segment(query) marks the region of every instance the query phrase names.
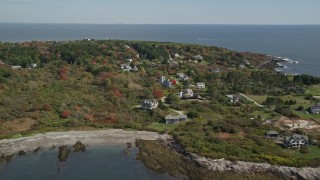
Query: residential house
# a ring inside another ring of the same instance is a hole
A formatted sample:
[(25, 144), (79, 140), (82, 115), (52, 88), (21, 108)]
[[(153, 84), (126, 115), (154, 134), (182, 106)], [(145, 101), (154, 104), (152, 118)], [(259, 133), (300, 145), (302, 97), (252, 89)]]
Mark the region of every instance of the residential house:
[(176, 116), (169, 115), (165, 116), (166, 124), (176, 124), (182, 121), (185, 121), (187, 119), (187, 115), (180, 115)]
[(197, 55), (193, 57), (195, 58), (194, 59), (199, 61), (203, 60), (203, 57), (201, 55)]
[(198, 82), (197, 81), (196, 86), (198, 89), (202, 89), (205, 88), (205, 83), (203, 82)]
[(222, 71), (218, 68), (214, 68), (210, 70), (212, 71), (210, 72), (216, 73), (220, 73)]
[(36, 68), (37, 66), (37, 64), (36, 63), (32, 63), (30, 64), (31, 68)]
[(241, 64), (239, 66), (240, 69), (244, 69), (247, 68), (245, 65)]
[(242, 96), (237, 94), (233, 94), (235, 95), (225, 95), (229, 98), (230, 102), (237, 103), (235, 102), (240, 102), (242, 100)]
[(309, 140), (308, 136), (297, 134), (295, 134), (291, 136), (286, 136), (284, 139), (284, 146), (289, 147), (287, 148), (294, 147), (302, 147), (309, 146)]
[(129, 65), (131, 64), (121, 64), (121, 70), (126, 71), (124, 72), (129, 71), (133, 70), (131, 69), (133, 68)]
[(173, 84), (169, 78), (168, 80), (165, 76), (161, 76), (159, 81), (160, 83), (163, 87), (172, 88)]
[(185, 81), (189, 80), (189, 77), (184, 73), (177, 73), (177, 79), (178, 77), (181, 81)]
[(301, 94), (305, 92), (305, 91), (302, 87), (294, 86), (289, 86), (291, 87), (287, 87), (286, 90), (290, 92), (296, 93), (300, 93)]
[(22, 66), (11, 66), (11, 67), (13, 70), (22, 69)]
[(315, 104), (312, 108), (311, 106), (311, 114), (320, 114), (320, 103)]
[(152, 100), (146, 99), (142, 101), (141, 105), (141, 109), (146, 110), (151, 110), (157, 108), (159, 104), (155, 99)]
[(185, 99), (193, 98), (194, 96), (193, 90), (191, 89), (183, 89), (180, 93), (180, 98)]
[(270, 125), (274, 124), (275, 121), (272, 119), (266, 119), (268, 120), (264, 120), (263, 124), (266, 125), (266, 124)]
[(267, 131), (267, 135), (266, 133), (267, 138), (276, 138), (280, 137), (278, 132), (274, 131), (269, 131), (268, 133)]

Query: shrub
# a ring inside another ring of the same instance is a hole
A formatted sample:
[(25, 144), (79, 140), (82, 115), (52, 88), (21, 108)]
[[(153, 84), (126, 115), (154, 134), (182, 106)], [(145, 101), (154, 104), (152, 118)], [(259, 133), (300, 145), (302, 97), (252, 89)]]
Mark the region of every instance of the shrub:
[(199, 117), (199, 113), (195, 111), (191, 111), (187, 113), (188, 118), (198, 118)]
[(42, 108), (44, 111), (51, 111), (52, 109), (51, 105), (49, 104), (44, 104)]
[(63, 110), (60, 115), (60, 118), (66, 119), (70, 117), (71, 113), (70, 111), (64, 110)]
[(300, 150), (300, 152), (304, 154), (308, 154), (310, 151), (311, 150), (307, 147), (301, 147)]

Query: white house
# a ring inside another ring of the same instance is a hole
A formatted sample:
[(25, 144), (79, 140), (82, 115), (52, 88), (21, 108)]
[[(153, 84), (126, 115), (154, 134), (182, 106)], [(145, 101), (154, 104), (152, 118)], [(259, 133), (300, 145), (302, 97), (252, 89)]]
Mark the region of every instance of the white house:
[(193, 90), (191, 89), (184, 89), (184, 90), (180, 92), (180, 98), (184, 99), (193, 98), (194, 96)]
[(11, 66), (11, 67), (13, 70), (22, 69), (22, 66)]
[(202, 89), (205, 88), (205, 83), (203, 82), (198, 82), (197, 84), (196, 82), (196, 86), (198, 89)]
[(36, 68), (37, 66), (37, 64), (36, 63), (32, 63), (30, 64), (31, 68)]
[(157, 108), (159, 104), (155, 99), (152, 100), (146, 99), (142, 101), (141, 105), (141, 109), (146, 110), (151, 110)]
[(184, 73), (177, 73), (177, 79), (178, 77), (181, 81), (185, 81), (189, 80), (189, 77)]
[(198, 60), (203, 60), (203, 57), (201, 55), (197, 55), (193, 57), (195, 58), (193, 59)]
[(165, 116), (166, 124), (176, 124), (182, 121), (185, 121), (187, 119), (187, 115), (180, 115), (176, 116), (169, 115)]

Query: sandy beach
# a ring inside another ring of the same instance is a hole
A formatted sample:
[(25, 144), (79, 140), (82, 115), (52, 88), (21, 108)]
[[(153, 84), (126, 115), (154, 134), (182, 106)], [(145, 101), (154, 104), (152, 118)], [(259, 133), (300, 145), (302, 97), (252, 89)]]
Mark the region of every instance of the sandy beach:
[(109, 130), (89, 131), (79, 131), (57, 132), (50, 132), (42, 134), (38, 134), (34, 136), (30, 137), (25, 137), (14, 139), (6, 139), (0, 140), (0, 154), (9, 155), (17, 153), (21, 150), (28, 152), (33, 151), (37, 148), (44, 148), (58, 147), (64, 145), (74, 145), (78, 141), (80, 141), (87, 146), (96, 145), (124, 145), (129, 142), (133, 144), (137, 139), (150, 140), (155, 140), (159, 138), (169, 138), (169, 136), (165, 134), (161, 135), (155, 132), (139, 131), (127, 131), (119, 129), (107, 129)]

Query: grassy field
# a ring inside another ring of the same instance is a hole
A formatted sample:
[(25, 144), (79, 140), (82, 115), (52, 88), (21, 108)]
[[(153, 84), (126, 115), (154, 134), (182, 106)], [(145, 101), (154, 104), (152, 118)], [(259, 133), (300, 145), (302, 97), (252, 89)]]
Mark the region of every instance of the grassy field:
[(278, 119), (279, 117), (279, 116), (269, 111), (265, 110), (261, 110), (263, 109), (259, 110), (255, 110), (252, 114), (256, 119), (259, 115), (261, 118), (262, 119)]
[(313, 85), (311, 86), (306, 88), (307, 92), (308, 93), (313, 95), (314, 96), (320, 96), (320, 85)]
[(306, 113), (299, 111), (295, 111), (294, 109), (294, 113), (301, 117), (301, 118), (306, 119), (313, 119), (320, 123), (320, 115), (312, 114), (304, 114)]
[(154, 122), (152, 123), (147, 127), (158, 131), (170, 131), (174, 130), (178, 125), (179, 127), (179, 124), (168, 124), (156, 122)]
[(255, 101), (260, 104), (261, 104), (266, 100), (268, 96), (266, 95), (250, 95), (244, 94)]
[(310, 152), (306, 154), (304, 154), (297, 150), (290, 150), (291, 152), (289, 153), (293, 153), (296, 157), (306, 159), (310, 159), (319, 158), (320, 156), (320, 148), (317, 146), (311, 146), (310, 148)]
[(220, 119), (219, 114), (218, 114), (215, 112), (202, 112), (200, 113), (199, 113), (201, 118), (205, 120), (207, 120)]

